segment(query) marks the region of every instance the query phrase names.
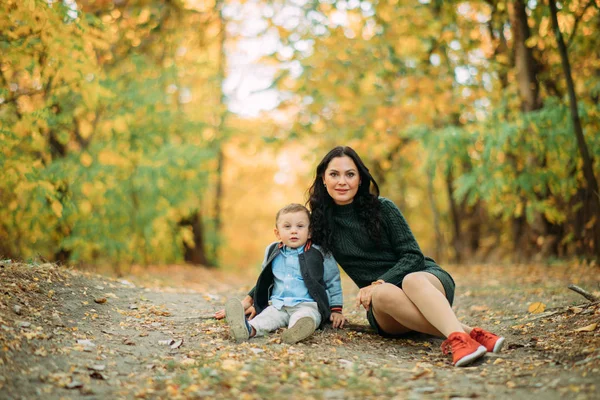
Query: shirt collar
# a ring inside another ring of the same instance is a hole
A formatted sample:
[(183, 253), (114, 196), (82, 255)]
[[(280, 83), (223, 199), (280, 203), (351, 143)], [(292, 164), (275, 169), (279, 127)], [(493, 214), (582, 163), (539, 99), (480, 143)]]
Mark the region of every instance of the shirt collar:
[(304, 246), (301, 246), (297, 248), (291, 248), (285, 245), (283, 245), (280, 249), (281, 253), (282, 253), (287, 256), (288, 255), (293, 255), (302, 254), (304, 251)]

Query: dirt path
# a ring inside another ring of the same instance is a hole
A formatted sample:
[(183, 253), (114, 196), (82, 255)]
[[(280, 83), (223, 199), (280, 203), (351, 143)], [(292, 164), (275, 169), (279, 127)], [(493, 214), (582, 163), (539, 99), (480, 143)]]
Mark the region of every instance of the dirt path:
[[(439, 349), (442, 340), (422, 335), (401, 339), (383, 339), (369, 332), (363, 314), (351, 306), (355, 289), (351, 282), (344, 280), (346, 314), (355, 329), (320, 331), (303, 343), (292, 346), (279, 343), (280, 333), (238, 345), (231, 341), (224, 322), (206, 318), (230, 296), (242, 296), (247, 287), (239, 279), (211, 272), (194, 273), (192, 269), (182, 274), (187, 284), (149, 289), (129, 282), (67, 270), (50, 265), (33, 266), (0, 263), (0, 399), (65, 398), (99, 399), (162, 398), (265, 398), (312, 399), (392, 398), (405, 399), (436, 398), (529, 399), (534, 396), (546, 399), (600, 399), (600, 308), (565, 288), (573, 281), (598, 292), (598, 267), (482, 266), (449, 268), (460, 285), (454, 309), (462, 320), (489, 328), (507, 337), (506, 351), (498, 355), (488, 355), (471, 367), (455, 369)], [(547, 310), (539, 315), (528, 312), (529, 304), (543, 302)]]

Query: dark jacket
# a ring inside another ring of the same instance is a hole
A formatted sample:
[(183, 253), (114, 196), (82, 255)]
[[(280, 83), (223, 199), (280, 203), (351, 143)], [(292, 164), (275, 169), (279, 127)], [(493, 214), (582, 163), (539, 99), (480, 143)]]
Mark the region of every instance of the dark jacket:
[[(328, 286), (324, 279), (324, 259), (321, 251), (314, 247), (308, 242), (304, 249), (304, 252), (298, 255), (301, 275), (310, 295), (317, 304), (322, 320), (321, 325), (329, 321), (332, 310), (341, 312), (342, 308), (342, 300), (341, 296), (336, 296), (339, 300), (340, 304), (330, 305), (327, 290)], [(273, 261), (280, 253), (281, 244), (277, 243), (273, 243), (268, 249), (262, 271), (258, 278), (256, 285), (248, 294), (254, 299), (254, 305), (257, 314), (263, 311), (268, 305), (274, 283), (274, 276), (272, 270)]]

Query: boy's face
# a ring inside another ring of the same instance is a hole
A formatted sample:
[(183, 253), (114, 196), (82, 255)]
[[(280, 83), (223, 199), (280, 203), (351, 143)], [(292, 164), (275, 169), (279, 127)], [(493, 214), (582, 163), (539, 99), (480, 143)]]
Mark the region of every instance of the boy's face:
[(277, 220), (276, 227), (274, 231), (277, 238), (279, 240), (285, 245), (291, 248), (298, 248), (304, 245), (310, 237), (309, 232), (309, 218), (306, 212), (302, 211), (281, 214)]

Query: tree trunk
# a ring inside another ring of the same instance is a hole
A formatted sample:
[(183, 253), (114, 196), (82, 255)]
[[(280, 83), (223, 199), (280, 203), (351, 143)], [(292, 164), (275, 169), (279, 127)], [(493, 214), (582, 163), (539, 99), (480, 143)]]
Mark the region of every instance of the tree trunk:
[(433, 217), (433, 223), (435, 235), (435, 249), (433, 255), (434, 259), (439, 260), (443, 251), (443, 236), (441, 230), (440, 224), (439, 211), (435, 199), (435, 195), (434, 186), (433, 182), (435, 174), (435, 167), (432, 167), (428, 174), (428, 180), (427, 191)]
[(513, 6), (513, 15), (511, 23), (511, 27), (514, 39), (515, 67), (516, 65), (519, 92), (522, 102), (522, 109), (526, 112), (536, 110), (541, 108), (541, 102), (539, 96), (539, 84), (537, 78), (536, 65), (532, 50), (526, 45), (526, 41), (531, 37), (528, 21), (525, 4), (522, 0), (515, 0)]
[[(542, 105), (539, 94), (539, 83), (537, 77), (537, 68), (532, 49), (527, 46), (527, 40), (531, 37), (525, 2), (521, 0), (514, 0), (511, 24), (511, 30), (513, 34), (515, 63), (519, 93), (522, 111), (526, 113), (540, 109)], [(513, 242), (513, 253), (516, 261), (526, 261), (532, 253), (532, 248), (536, 242), (532, 236), (532, 230), (524, 216), (527, 200), (523, 198), (523, 215), (513, 218), (512, 224)], [(529, 157), (526, 161), (527, 168), (535, 168), (536, 159)], [(540, 232), (540, 236), (545, 236), (545, 232)]]
[(198, 211), (189, 217), (180, 221), (179, 226), (191, 226), (194, 238), (194, 247), (190, 246), (184, 243), (184, 260), (188, 263), (195, 265), (213, 266), (208, 260), (205, 249), (204, 240), (204, 230), (201, 213)]
[(571, 116), (574, 131), (577, 141), (579, 151), (583, 161), (583, 169), (585, 180), (587, 185), (585, 198), (584, 209), (589, 210), (588, 221), (584, 227), (591, 233), (589, 239), (585, 246), (585, 253), (593, 253), (596, 257), (600, 259), (600, 222), (598, 219), (600, 216), (600, 195), (597, 181), (595, 177), (593, 165), (594, 161), (588, 150), (580, 120), (577, 107), (577, 102), (567, 50), (558, 24), (557, 15), (557, 8), (554, 0), (550, 0), (549, 3), (553, 28), (561, 58), (562, 65), (566, 80), (568, 90)]
[(452, 233), (451, 244), (454, 250), (454, 262), (459, 263), (462, 261), (461, 254), (462, 254), (461, 245), (462, 240), (461, 233), (461, 226), (459, 213), (458, 206), (454, 198), (453, 193), (454, 192), (453, 185), (453, 175), (451, 170), (449, 170), (446, 179), (446, 186), (449, 202), (450, 211), (452, 228)]
[(217, 74), (217, 83), (219, 86), (219, 101), (218, 108), (219, 112), (216, 130), (220, 135), (217, 141), (217, 159), (216, 180), (214, 209), (215, 233), (215, 240), (213, 241), (212, 258), (218, 264), (218, 256), (221, 236), (222, 224), (221, 212), (222, 214), (223, 182), (224, 159), (223, 146), (226, 138), (225, 129), (225, 125), (227, 114), (227, 106), (225, 103), (225, 95), (223, 91), (223, 84), (225, 79), (226, 59), (225, 44), (226, 46), (226, 22), (223, 14), (224, 0), (215, 2), (215, 8), (219, 16), (219, 45), (220, 47)]

